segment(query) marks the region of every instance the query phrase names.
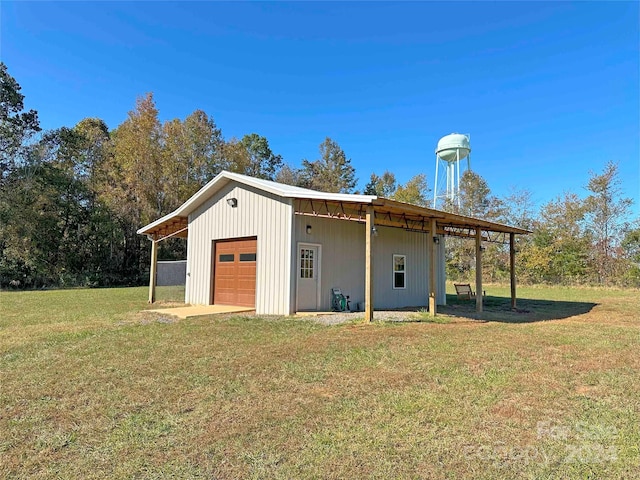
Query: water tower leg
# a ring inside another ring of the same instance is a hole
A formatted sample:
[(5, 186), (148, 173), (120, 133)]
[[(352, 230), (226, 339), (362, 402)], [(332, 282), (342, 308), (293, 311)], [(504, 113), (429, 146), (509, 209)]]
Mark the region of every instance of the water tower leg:
[(460, 198), (460, 164), (459, 149), (457, 149), (456, 172), (457, 177), (456, 182), (456, 190), (457, 206), (459, 210), (461, 205)]
[(457, 185), (458, 207), (460, 210), (461, 205), (460, 192), (460, 162), (457, 162)]
[(451, 165), (451, 183), (452, 201), (455, 201), (456, 192), (455, 177), (455, 165), (453, 162)]
[(455, 179), (454, 172), (455, 174), (454, 168), (455, 168), (453, 163), (449, 162), (448, 165), (449, 179), (450, 177), (449, 186), (449, 198), (452, 204), (453, 204), (454, 197), (455, 193), (455, 188), (454, 183)]
[(448, 201), (450, 198), (450, 164), (451, 163), (447, 162), (446, 171), (446, 191), (445, 195)]
[(432, 208), (436, 209), (436, 203), (438, 187), (438, 167), (439, 161), (437, 155), (436, 156), (435, 174), (434, 189), (434, 194)]

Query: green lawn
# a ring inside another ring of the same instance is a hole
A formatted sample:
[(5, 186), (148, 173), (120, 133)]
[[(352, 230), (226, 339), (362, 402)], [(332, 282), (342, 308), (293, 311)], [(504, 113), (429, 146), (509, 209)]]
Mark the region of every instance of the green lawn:
[[(350, 478), (581, 478), (640, 478), (640, 293), (636, 291), (565, 288), (520, 288), (519, 313), (508, 309), (508, 287), (487, 286), (487, 311), (477, 317), (470, 302), (451, 300), (436, 321), (418, 314), (424, 321), (323, 326), (307, 320), (275, 318), (203, 317), (179, 322), (146, 312), (146, 288), (101, 289), (30, 292), (0, 292), (0, 478)], [(159, 299), (180, 301), (180, 289), (160, 289)]]

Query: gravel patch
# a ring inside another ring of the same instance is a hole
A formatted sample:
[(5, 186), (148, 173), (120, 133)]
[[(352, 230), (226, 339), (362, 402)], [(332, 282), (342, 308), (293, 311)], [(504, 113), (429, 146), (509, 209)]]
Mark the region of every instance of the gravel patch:
[[(301, 317), (302, 318), (326, 325), (335, 325), (352, 322), (360, 321), (364, 321), (364, 312), (336, 312), (338, 313), (313, 315)], [(373, 317), (373, 321), (396, 321), (400, 322), (405, 321), (416, 321), (421, 317), (418, 311), (374, 311)]]

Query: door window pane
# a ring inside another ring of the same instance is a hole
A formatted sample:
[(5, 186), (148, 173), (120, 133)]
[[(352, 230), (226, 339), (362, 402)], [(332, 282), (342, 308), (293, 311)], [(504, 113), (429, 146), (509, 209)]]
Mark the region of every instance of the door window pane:
[(300, 253), (300, 278), (314, 278), (314, 249), (301, 248)]

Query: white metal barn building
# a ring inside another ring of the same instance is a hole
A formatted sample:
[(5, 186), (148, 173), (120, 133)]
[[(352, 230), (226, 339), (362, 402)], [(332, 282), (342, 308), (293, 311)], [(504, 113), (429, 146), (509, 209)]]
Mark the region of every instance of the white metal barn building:
[[(375, 196), (325, 193), (223, 171), (175, 211), (138, 230), (152, 241), (152, 258), (150, 288), (150, 302), (155, 301), (155, 277), (158, 242), (172, 236), (187, 237), (187, 263), (184, 302), (197, 305), (221, 304), (255, 307), (256, 313), (287, 315), (302, 311), (327, 311), (331, 309), (331, 289), (336, 287), (350, 297), (352, 308), (363, 304), (366, 319), (372, 319), (373, 310), (427, 305), (434, 315), (438, 304), (445, 304), (445, 235), (475, 237), (478, 272), (475, 289), (481, 292), (481, 241), (509, 241), (511, 247), (512, 303), (515, 307), (514, 235), (529, 233), (522, 229), (399, 202)], [(478, 295), (477, 308), (482, 310), (482, 295)]]

